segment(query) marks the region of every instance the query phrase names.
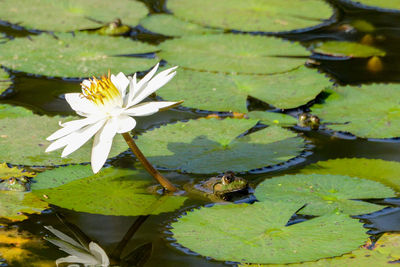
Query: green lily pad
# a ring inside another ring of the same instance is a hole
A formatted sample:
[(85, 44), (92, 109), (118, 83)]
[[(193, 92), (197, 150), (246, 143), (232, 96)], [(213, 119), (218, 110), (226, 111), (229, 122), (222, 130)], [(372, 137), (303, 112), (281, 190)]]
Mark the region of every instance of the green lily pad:
[(25, 172), (25, 171), (16, 167), (11, 167), (13, 168), (8, 167), (6, 163), (0, 163), (0, 181), (3, 180), (5, 180), (14, 177), (14, 178), (29, 177), (33, 177), (35, 176), (34, 173), (29, 172)]
[(245, 204), (214, 205), (214, 207), (191, 211), (177, 221), (171, 224), (174, 237), (178, 243), (204, 256), (208, 256), (217, 260), (256, 263), (262, 263), (281, 264), (315, 260), (326, 257), (338, 256), (356, 249), (366, 241), (367, 237), (361, 224), (344, 214), (329, 214), (303, 222), (287, 226), (288, 219), (303, 205), (296, 203), (273, 202), (267, 201), (262, 203)]
[(359, 43), (353, 42), (331, 41), (327, 41), (329, 42), (324, 42), (317, 46), (313, 51), (313, 52), (326, 55), (337, 57), (365, 58), (376, 56), (385, 56), (386, 52), (381, 49)]
[(103, 23), (109, 22), (119, 17), (125, 24), (135, 25), (149, 12), (144, 4), (137, 1), (128, 0), (124, 0), (112, 2), (107, 0), (87, 0), (83, 1), (77, 0), (59, 0), (55, 1), (49, 0), (3, 0), (0, 12), (0, 19), (15, 24), (32, 29), (51, 31), (72, 31), (99, 27)]
[(0, 45), (0, 64), (12, 69), (42, 75), (62, 77), (82, 77), (99, 76), (108, 72), (115, 73), (122, 72), (127, 73), (131, 73), (141, 70), (146, 70), (155, 64), (159, 60), (145, 58), (121, 56), (121, 55), (147, 53), (155, 50), (155, 47), (147, 44), (125, 38), (118, 38), (85, 33), (77, 33), (74, 35), (66, 33), (58, 33), (57, 38), (48, 34), (43, 34), (26, 38), (18, 38)]
[(374, 212), (383, 208), (382, 206), (362, 201), (358, 201), (355, 199), (368, 199), (394, 197), (396, 196), (393, 190), (380, 183), (373, 181), (346, 176), (338, 175), (306, 174), (299, 174), (295, 175), (287, 175), (266, 180), (259, 185), (254, 192), (258, 200), (263, 201), (267, 200), (302, 203), (308, 205), (298, 213), (312, 215), (321, 215), (336, 211), (352, 215), (364, 214)]
[[(8, 104), (0, 104), (0, 119), (7, 118), (25, 117), (32, 116), (33, 114), (33, 112), (25, 108), (17, 106), (13, 106)], [(1, 135), (0, 137), (1, 139)]]
[(196, 24), (184, 21), (174, 16), (165, 14), (155, 14), (148, 16), (140, 21), (140, 24), (145, 28), (155, 33), (161, 34), (167, 36), (172, 36), (177, 37), (185, 35), (194, 35), (209, 34), (222, 33), (223, 31), (219, 29), (213, 29), (200, 26)]
[(236, 0), (221, 0), (217, 1), (209, 0), (198, 1), (190, 0), (169, 0), (166, 7), (173, 12), (178, 17), (188, 21), (207, 26), (245, 31), (256, 31), (273, 32), (290, 31), (315, 26), (330, 18), (333, 13), (332, 8), (326, 2), (317, 0), (289, 0), (285, 1), (273, 0), (250, 0), (246, 1)]
[(154, 195), (147, 192), (147, 188), (156, 182), (148, 173), (143, 170), (138, 170), (118, 169), (113, 167), (105, 169), (94, 175), (91, 170), (91, 166), (69, 166), (67, 167), (61, 167), (51, 171), (48, 174), (38, 175), (36, 181), (32, 188), (33, 193), (39, 196), (47, 195), (42, 199), (57, 206), (77, 211), (107, 215), (132, 216), (155, 214), (173, 211), (181, 206), (187, 197), (163, 195), (165, 196)]
[(393, 233), (385, 233), (372, 247), (370, 243), (348, 254), (339, 257), (323, 259), (313, 262), (309, 262), (285, 265), (271, 265), (249, 264), (240, 264), (239, 267), (281, 267), (285, 266), (294, 267), (319, 267), (337, 267), (360, 266), (389, 266), (393, 267), (400, 256), (399, 252), (400, 244), (400, 235)]
[(336, 159), (325, 161), (320, 161), (314, 164), (309, 165), (300, 171), (306, 174), (314, 173), (321, 174), (331, 174), (344, 175), (372, 180), (380, 182), (394, 189), (398, 192), (400, 192), (400, 163), (393, 161), (387, 161), (379, 159), (351, 158), (344, 158), (340, 159)]
[(305, 58), (300, 57), (308, 57), (310, 53), (298, 43), (285, 41), (272, 37), (237, 34), (212, 34), (208, 35), (183, 36), (185, 37), (165, 41), (159, 46), (161, 50), (159, 57), (166, 60), (171, 64), (198, 70), (225, 72), (236, 72), (246, 74), (268, 74), (284, 72), (294, 69), (304, 64)]
[(279, 125), (283, 127), (288, 127), (292, 126), (297, 125), (298, 120), (296, 118), (286, 114), (279, 113), (273, 112), (257, 111), (253, 111), (248, 113), (248, 117), (252, 119), (256, 119), (260, 120), (261, 123), (268, 125)]
[(336, 88), (335, 91), (329, 91), (330, 94), (323, 104), (318, 104), (311, 107), (312, 113), (316, 115), (321, 119), (323, 123), (330, 123), (325, 126), (336, 131), (348, 132), (359, 137), (368, 138), (391, 138), (400, 136), (400, 106), (397, 100), (400, 98), (400, 85), (394, 84), (374, 84), (370, 85), (365, 85), (361, 87), (349, 86)]
[(351, 1), (354, 3), (361, 3), (361, 4), (373, 7), (376, 7), (384, 9), (389, 9), (399, 11), (400, 9), (400, 3), (396, 0), (358, 0), (356, 1)]
[[(61, 159), (61, 150), (48, 153), (44, 152), (50, 142), (45, 139), (60, 128), (59, 121), (65, 122), (79, 118), (75, 117), (49, 117), (45, 116), (31, 115), (31, 116), (12, 118), (6, 118), (0, 119), (0, 127), (1, 131), (0, 140), (0, 158), (5, 162), (22, 165), (35, 165), (46, 166), (75, 163), (90, 162), (91, 149), (92, 145), (92, 140), (87, 143), (82, 147), (67, 157)], [(113, 157), (128, 149), (128, 147), (121, 135), (117, 135), (114, 139), (113, 145), (109, 157)]]
[(137, 141), (139, 147), (152, 164), (169, 169), (173, 169), (193, 173), (217, 173), (229, 170), (239, 172), (279, 164), (297, 156), (304, 150), (304, 140), (292, 132), (275, 125), (263, 129), (244, 136), (239, 136), (256, 124), (258, 120), (228, 118), (223, 120), (215, 119), (201, 119), (167, 125), (140, 135)]
[(39, 213), (44, 209), (48, 208), (48, 204), (42, 201), (35, 195), (29, 192), (0, 191), (0, 220), (5, 219), (13, 221), (19, 221), (27, 219), (27, 217), (24, 213), (30, 214), (35, 213)]
[(228, 111), (247, 112), (246, 104), (248, 96), (250, 96), (265, 102), (277, 108), (283, 109), (294, 108), (303, 105), (312, 100), (323, 90), (332, 86), (328, 78), (314, 70), (301, 65), (298, 69), (285, 73), (266, 76), (258, 75), (243, 75), (202, 72), (180, 69), (174, 79), (163, 88), (156, 93), (164, 99), (184, 99), (183, 106), (205, 110), (220, 111)]
[(7, 72), (0, 68), (0, 95), (6, 90), (9, 88), (12, 83), (9, 76)]

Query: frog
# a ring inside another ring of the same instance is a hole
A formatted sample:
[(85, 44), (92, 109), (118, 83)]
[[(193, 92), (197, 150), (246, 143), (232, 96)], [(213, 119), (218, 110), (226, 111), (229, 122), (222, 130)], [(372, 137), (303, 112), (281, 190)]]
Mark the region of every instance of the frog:
[(312, 129), (313, 130), (318, 130), (320, 126), (320, 120), (318, 116), (307, 113), (303, 113), (298, 116), (298, 125), (301, 127), (308, 127)]
[(93, 31), (101, 35), (117, 36), (126, 34), (130, 32), (131, 30), (132, 29), (128, 26), (121, 23), (123, 22), (118, 18), (113, 21)]
[(247, 180), (241, 177), (237, 177), (234, 172), (230, 171), (226, 171), (222, 176), (216, 176), (200, 182), (196, 184), (192, 184), (194, 183), (184, 185), (184, 189), (191, 194), (199, 196), (202, 198), (206, 198), (214, 202), (222, 202), (229, 201), (236, 197), (245, 195), (249, 194), (249, 186)]
[(0, 191), (15, 191), (20, 192), (29, 191), (29, 185), (28, 181), (30, 181), (24, 177), (22, 177), (18, 179), (14, 177), (12, 177), (0, 183)]

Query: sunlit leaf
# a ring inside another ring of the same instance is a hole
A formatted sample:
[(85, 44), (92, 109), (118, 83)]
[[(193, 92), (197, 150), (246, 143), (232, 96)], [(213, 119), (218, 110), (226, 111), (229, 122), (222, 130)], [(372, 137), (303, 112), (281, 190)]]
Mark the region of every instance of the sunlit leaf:
[(333, 85), (324, 75), (319, 73), (315, 70), (302, 66), (299, 68), (287, 73), (270, 75), (266, 76), (260, 75), (243, 75), (203, 72), (180, 69), (174, 79), (163, 88), (156, 93), (164, 99), (180, 99), (184, 100), (183, 106), (204, 110), (247, 112), (246, 101), (249, 96), (263, 101), (277, 108), (285, 109), (297, 107), (303, 105), (312, 100), (323, 90)]
[(265, 201), (252, 204), (238, 204), (218, 205), (189, 212), (171, 225), (174, 236), (178, 243), (201, 255), (211, 257), (217, 260), (253, 263), (271, 263), (278, 264), (317, 260), (321, 258), (341, 255), (356, 249), (366, 241), (367, 237), (361, 223), (343, 214), (329, 214), (303, 222), (286, 226), (289, 219), (302, 205), (286, 202), (275, 202)]
[(155, 14), (148, 16), (140, 21), (140, 24), (145, 28), (155, 33), (162, 34), (166, 36), (172, 36), (195, 35), (206, 34), (221, 33), (222, 30), (203, 27), (193, 23), (183, 21), (183, 20), (179, 19), (174, 16), (166, 14)]
[(9, 68), (25, 72), (49, 76), (66, 77), (89, 77), (93, 75), (98, 76), (105, 74), (110, 70), (113, 73), (123, 72), (127, 74), (142, 70), (146, 70), (156, 63), (158, 60), (142, 57), (127, 57), (128, 54), (138, 54), (152, 52), (157, 49), (151, 45), (121, 37), (119, 38), (83, 33), (75, 33), (74, 35), (66, 33), (58, 33), (56, 37), (49, 34), (44, 33), (38, 36), (32, 36), (29, 38), (18, 38), (0, 45), (0, 63)]
[(396, 0), (359, 0), (355, 1), (351, 1), (355, 3), (360, 3), (364, 5), (386, 9), (392, 9), (398, 11), (400, 10), (400, 5), (398, 1)]
[(6, 90), (10, 87), (11, 83), (12, 83), (9, 76), (7, 72), (0, 68), (0, 95)]
[(380, 182), (394, 189), (398, 192), (400, 192), (400, 163), (393, 161), (387, 161), (379, 159), (351, 158), (344, 158), (340, 159), (336, 159), (325, 161), (320, 161), (314, 164), (309, 165), (300, 171), (306, 174), (314, 173), (323, 174), (335, 174), (368, 179)]
[(3, 180), (5, 180), (14, 177), (14, 178), (29, 177), (33, 177), (34, 175), (34, 173), (24, 171), (23, 169), (20, 169), (16, 167), (8, 167), (6, 163), (0, 163), (0, 181)]
[[(158, 214), (164, 212), (170, 212), (180, 207), (186, 199), (186, 197), (178, 196), (160, 196), (149, 193), (147, 188), (156, 182), (148, 173), (143, 170), (139, 170), (117, 169), (112, 167), (105, 169), (94, 175), (91, 171), (91, 166), (69, 166), (55, 169), (46, 174), (44, 173), (36, 179), (37, 183), (33, 184), (32, 189), (33, 193), (39, 196), (45, 201), (58, 206), (76, 211), (107, 215), (114, 215), (133, 216), (153, 214)], [(50, 180), (47, 178), (54, 177)]]
[(227, 29), (232, 29), (246, 31), (258, 31), (271, 32), (288, 31), (310, 27), (317, 25), (321, 23), (332, 15), (332, 9), (326, 2), (317, 0), (288, 0), (284, 1), (274, 0), (250, 0), (246, 1), (236, 0), (218, 0), (220, 1), (206, 0), (199, 1), (191, 0), (169, 0), (166, 7), (173, 12), (177, 17), (203, 25)]
[[(60, 128), (59, 121), (65, 122), (78, 118), (74, 117), (50, 117), (44, 116), (32, 115), (24, 117), (0, 119), (0, 127), (1, 131), (0, 138), (0, 158), (4, 161), (10, 163), (24, 165), (36, 165), (47, 166), (73, 163), (90, 162), (92, 142), (92, 140), (76, 151), (67, 157), (61, 158), (61, 150), (54, 151), (46, 154), (45, 150), (50, 143), (46, 138)], [(114, 140), (111, 152), (109, 157), (113, 157), (124, 151), (128, 148), (121, 135), (117, 135)]]
[(1, 191), (0, 192), (0, 220), (5, 219), (15, 221), (25, 220), (27, 217), (24, 213), (30, 214), (35, 213), (39, 213), (48, 207), (47, 203), (42, 201), (35, 195), (31, 193), (27, 192), (2, 191)]
[(266, 180), (257, 186), (255, 193), (256, 198), (261, 201), (273, 201), (296, 202), (308, 205), (298, 213), (310, 215), (321, 215), (336, 211), (354, 215), (369, 213), (382, 209), (382, 206), (362, 201), (356, 199), (367, 199), (393, 197), (395, 196), (394, 191), (386, 186), (374, 181), (346, 176), (338, 175), (306, 174), (298, 174), (296, 175), (287, 175)]
[(349, 132), (359, 137), (370, 138), (391, 138), (400, 136), (400, 106), (397, 99), (400, 99), (400, 85), (394, 84), (373, 84), (360, 87), (353, 86), (339, 87), (333, 91), (329, 91), (330, 95), (325, 99), (324, 103), (315, 105), (311, 109), (313, 114), (317, 115), (322, 121), (322, 123), (328, 123), (326, 127), (336, 131)]
[(200, 70), (223, 72), (234, 72), (251, 74), (255, 73), (262, 74), (267, 74), (278, 73), (292, 70), (304, 64), (306, 58), (310, 53), (298, 43), (285, 41), (272, 37), (259, 36), (239, 34), (210, 34), (212, 35), (190, 36), (164, 41), (160, 46), (159, 58), (167, 60), (171, 65), (177, 65), (193, 69)]
[(261, 123), (268, 125), (279, 125), (283, 127), (287, 127), (296, 125), (298, 121), (297, 119), (291, 116), (286, 114), (273, 112), (257, 111), (253, 111), (248, 113), (248, 117), (252, 119), (256, 119), (260, 120)]
[[(25, 117), (33, 115), (32, 111), (29, 110), (25, 108), (17, 106), (13, 106), (8, 104), (0, 104), (0, 119), (6, 118)], [(0, 133), (0, 138), (2, 138), (1, 134)]]
[(322, 43), (315, 48), (313, 52), (326, 55), (338, 57), (366, 58), (374, 56), (385, 56), (386, 52), (378, 48), (354, 42), (332, 41), (328, 41)]
[(229, 170), (234, 171), (247, 171), (252, 169), (275, 165), (286, 161), (299, 155), (304, 148), (304, 140), (292, 132), (275, 125), (260, 130), (244, 136), (240, 136), (255, 125), (257, 120), (228, 118), (223, 120), (215, 119), (201, 119), (167, 125), (140, 135), (137, 141), (139, 147), (153, 165), (171, 169), (176, 169), (192, 173), (217, 173)]
[(0, 19), (15, 24), (28, 28), (33, 29), (52, 31), (72, 31), (99, 27), (103, 24), (111, 21), (119, 17), (125, 24), (129, 24), (135, 26), (139, 21), (143, 17), (148, 13), (147, 9), (144, 4), (137, 1), (127, 0), (112, 1), (104, 0), (87, 0), (83, 1), (77, 0), (59, 0), (55, 1), (49, 0), (3, 0), (0, 12)]

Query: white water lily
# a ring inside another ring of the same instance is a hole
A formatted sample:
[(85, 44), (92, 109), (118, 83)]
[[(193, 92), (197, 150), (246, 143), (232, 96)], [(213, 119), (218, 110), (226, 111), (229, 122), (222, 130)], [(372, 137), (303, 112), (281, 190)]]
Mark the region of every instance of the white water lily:
[(50, 226), (45, 226), (45, 228), (51, 232), (60, 239), (52, 238), (46, 238), (46, 240), (52, 243), (57, 246), (61, 250), (69, 254), (70, 256), (62, 258), (57, 259), (56, 264), (57, 266), (62, 263), (79, 263), (85, 266), (97, 266), (106, 267), (110, 266), (110, 260), (105, 252), (98, 244), (94, 242), (90, 242), (87, 249), (82, 245), (69, 236), (57, 230)]
[(51, 135), (46, 139), (53, 142), (45, 151), (50, 152), (65, 147), (61, 156), (65, 157), (75, 151), (88, 141), (94, 135), (94, 139), (91, 156), (91, 163), (93, 172), (97, 173), (105, 163), (109, 154), (114, 136), (118, 133), (125, 133), (131, 131), (136, 125), (135, 116), (146, 116), (154, 114), (160, 110), (164, 110), (180, 104), (180, 102), (169, 102), (163, 101), (139, 103), (143, 100), (170, 81), (174, 76), (176, 67), (170, 68), (161, 72), (155, 76), (159, 63), (137, 83), (136, 74), (132, 77), (127, 77), (122, 73), (115, 75), (104, 76), (99, 79), (93, 78), (82, 82), (82, 93), (67, 93), (65, 97), (70, 106), (75, 110), (77, 114), (86, 118), (59, 124), (64, 127)]

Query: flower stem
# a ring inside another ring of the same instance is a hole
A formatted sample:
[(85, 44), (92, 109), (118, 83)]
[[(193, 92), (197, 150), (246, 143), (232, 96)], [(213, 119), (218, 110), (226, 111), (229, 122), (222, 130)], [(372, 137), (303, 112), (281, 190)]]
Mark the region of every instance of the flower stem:
[(171, 192), (176, 192), (178, 189), (167, 179), (160, 174), (150, 163), (139, 149), (135, 143), (133, 139), (127, 131), (126, 133), (122, 133), (123, 136), (129, 147), (139, 160), (147, 171), (167, 190)]

